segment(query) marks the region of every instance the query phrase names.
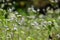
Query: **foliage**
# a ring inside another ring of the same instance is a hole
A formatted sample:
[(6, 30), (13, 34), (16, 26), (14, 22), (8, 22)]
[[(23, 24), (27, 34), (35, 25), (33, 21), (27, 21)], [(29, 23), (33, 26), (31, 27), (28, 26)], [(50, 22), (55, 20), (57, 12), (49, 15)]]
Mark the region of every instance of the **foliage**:
[[(53, 40), (59, 40), (60, 37), (60, 31), (59, 30), (60, 30), (60, 21), (59, 20), (60, 20), (60, 15), (59, 14), (60, 14), (60, 12), (59, 13), (56, 11), (57, 13), (55, 13), (55, 11), (52, 12), (52, 11), (47, 13), (47, 15), (45, 16), (41, 14), (39, 16), (37, 15), (38, 17), (36, 17), (36, 14), (34, 12), (31, 12), (29, 13), (30, 15), (29, 16), (23, 16), (27, 14), (23, 10), (22, 11), (20, 11), (21, 13), (25, 13), (25, 14), (22, 15), (22, 14), (20, 14), (18, 12), (6, 12), (5, 10), (0, 9), (0, 40), (48, 40), (49, 39), (49, 35), (51, 35)], [(8, 19), (5, 18), (5, 14), (7, 14), (8, 13), (9, 15), (8, 15)], [(32, 13), (34, 14), (32, 15)], [(50, 10), (49, 11), (50, 11)], [(22, 11), (23, 11), (23, 12)]]

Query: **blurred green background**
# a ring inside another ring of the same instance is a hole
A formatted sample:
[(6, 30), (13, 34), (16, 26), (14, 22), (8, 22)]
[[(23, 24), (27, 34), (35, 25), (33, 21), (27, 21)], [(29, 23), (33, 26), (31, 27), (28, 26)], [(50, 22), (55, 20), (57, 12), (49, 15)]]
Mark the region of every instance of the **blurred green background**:
[[(34, 11), (30, 8), (33, 3), (33, 1), (35, 2), (39, 0), (1, 0), (0, 1), (0, 40), (60, 40), (60, 9), (59, 8), (55, 10), (52, 9), (48, 10), (47, 10), (46, 14), (48, 15), (43, 15), (42, 13), (36, 12), (32, 12)], [(54, 6), (59, 5), (57, 3), (52, 0), (51, 0), (51, 4)], [(28, 9), (29, 7), (29, 11)], [(38, 14), (40, 15), (37, 15)]]

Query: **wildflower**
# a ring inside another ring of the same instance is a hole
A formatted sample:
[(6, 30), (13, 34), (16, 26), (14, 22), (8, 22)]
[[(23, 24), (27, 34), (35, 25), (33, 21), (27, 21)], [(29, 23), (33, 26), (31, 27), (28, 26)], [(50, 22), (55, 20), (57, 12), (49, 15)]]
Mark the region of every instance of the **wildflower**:
[(30, 24), (36, 28), (36, 29), (40, 29), (39, 24), (35, 21), (32, 23)]
[(8, 12), (12, 12), (12, 9), (10, 8), (8, 8)]
[(16, 11), (13, 13), (18, 14), (18, 12)]
[(29, 7), (27, 11), (30, 12), (32, 9)]
[(47, 10), (47, 13), (54, 13), (53, 9), (49, 10)]
[(46, 25), (47, 23), (47, 21), (43, 21), (42, 23), (41, 21), (41, 25)]
[(17, 30), (16, 26), (15, 28), (14, 26), (14, 30)]
[(11, 30), (8, 28), (6, 28), (6, 30)]
[(34, 19), (36, 17), (34, 16), (30, 16), (28, 17)]
[(15, 7), (13, 6), (11, 7), (12, 11), (15, 11)]
[(39, 14), (39, 18), (43, 18), (45, 16), (41, 14), (40, 16)]
[(23, 15), (17, 15), (17, 17), (21, 17)]
[(36, 10), (34, 10), (34, 6), (32, 4), (31, 8), (34, 13), (36, 13)]
[(36, 26), (39, 25), (36, 21), (34, 23)]
[(31, 25), (38, 26), (38, 24), (35, 20), (35, 22), (32, 22)]
[(50, 8), (51, 7), (47, 7), (47, 12)]
[(16, 16), (14, 13), (9, 13), (9, 14), (8, 18), (12, 20), (17, 17)]
[(55, 12), (55, 13), (59, 14), (60, 13), (60, 9), (56, 9)]
[(22, 17), (21, 22), (22, 23), (26, 20), (24, 19), (26, 18)]
[(12, 3), (8, 3), (8, 5), (12, 5)]
[(33, 12), (36, 13), (36, 10), (32, 9)]
[(60, 38), (60, 34), (55, 35), (59, 38)]
[(14, 27), (17, 27), (17, 24), (13, 24)]
[(39, 10), (41, 9), (37, 9), (37, 12), (41, 11)]

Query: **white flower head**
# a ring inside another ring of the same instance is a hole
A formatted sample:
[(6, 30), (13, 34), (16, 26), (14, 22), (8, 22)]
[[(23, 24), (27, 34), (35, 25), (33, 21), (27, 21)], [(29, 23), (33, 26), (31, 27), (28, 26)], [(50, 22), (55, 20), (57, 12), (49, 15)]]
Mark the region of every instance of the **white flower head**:
[(55, 12), (55, 13), (59, 14), (60, 13), (60, 9), (56, 9)]
[(54, 13), (53, 9), (49, 10), (47, 10), (47, 13)]
[(17, 30), (16, 26), (15, 28), (14, 26), (14, 30)]
[(31, 7), (32, 11), (36, 13), (38, 11), (34, 10), (34, 6), (32, 5)]
[(29, 12), (33, 10), (29, 7), (27, 11)]
[(39, 18), (43, 18), (45, 16), (41, 14), (40, 16), (39, 14)]
[(10, 18), (15, 18), (16, 17), (14, 13), (11, 13), (9, 14)]
[(9, 7), (8, 12), (12, 12), (12, 9), (10, 8)]
[(37, 12), (41, 11), (39, 10), (41, 9), (37, 9)]
[(18, 14), (17, 10), (16, 12), (15, 10), (15, 14)]
[(60, 38), (60, 34), (55, 35), (59, 38)]
[(35, 18), (34, 14), (33, 16), (30, 16), (28, 17), (34, 19)]

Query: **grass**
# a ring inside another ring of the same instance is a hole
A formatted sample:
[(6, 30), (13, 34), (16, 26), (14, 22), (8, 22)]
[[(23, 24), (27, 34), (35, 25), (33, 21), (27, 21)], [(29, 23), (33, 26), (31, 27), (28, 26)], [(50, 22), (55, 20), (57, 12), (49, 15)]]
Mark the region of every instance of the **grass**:
[[(22, 14), (23, 13), (25, 13), (24, 11), (22, 12), (20, 10), (21, 14), (20, 14), (16, 14), (13, 12), (7, 12), (4, 10), (0, 10), (0, 40), (49, 40), (49, 36), (50, 34), (52, 36), (52, 40), (59, 40), (60, 36), (60, 30), (59, 32), (60, 28), (60, 14), (59, 16), (60, 13), (54, 13), (56, 12), (51, 13), (47, 13), (47, 14), (48, 15), (44, 16), (40, 14), (38, 18), (36, 18), (36, 14), (32, 12), (29, 13), (29, 16), (26, 16), (26, 14)], [(7, 20), (4, 15), (8, 13), (8, 15), (9, 13), (8, 18)]]

